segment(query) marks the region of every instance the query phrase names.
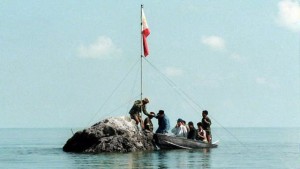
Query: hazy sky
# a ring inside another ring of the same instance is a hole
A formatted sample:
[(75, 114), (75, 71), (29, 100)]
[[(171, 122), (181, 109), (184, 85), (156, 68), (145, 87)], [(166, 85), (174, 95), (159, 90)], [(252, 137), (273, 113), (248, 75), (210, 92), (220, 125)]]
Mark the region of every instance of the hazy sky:
[(144, 95), (151, 99), (147, 110), (156, 112), (160, 109), (164, 109), (173, 126), (178, 117), (195, 123), (201, 120), (201, 111), (206, 108), (213, 121), (213, 127), (300, 127), (300, 2), (296, 0), (217, 0), (171, 1), (106, 1), (102, 0), (88, 1), (65, 1), (1, 0), (0, 5), (0, 127), (87, 127), (94, 123), (107, 117), (127, 115), (134, 100), (140, 97), (140, 29), (140, 5), (144, 3), (144, 10), (151, 33), (148, 37), (150, 55), (144, 61)]

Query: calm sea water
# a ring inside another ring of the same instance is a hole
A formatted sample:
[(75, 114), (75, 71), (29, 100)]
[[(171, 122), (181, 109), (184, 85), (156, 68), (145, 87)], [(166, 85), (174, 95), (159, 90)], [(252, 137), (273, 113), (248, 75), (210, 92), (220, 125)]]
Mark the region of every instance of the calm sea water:
[(300, 128), (230, 128), (226, 130), (221, 128), (213, 129), (213, 140), (219, 140), (219, 147), (214, 149), (190, 150), (175, 150), (146, 152), (124, 153), (106, 153), (94, 155), (88, 154), (82, 154), (66, 153), (61, 150), (65, 143), (72, 135), (70, 129), (0, 129), (0, 168), (10, 169), (13, 168), (32, 169), (39, 168), (68, 168), (72, 169), (101, 168), (208, 168), (206, 169), (215, 168), (239, 168), (282, 169), (287, 168), (300, 169)]

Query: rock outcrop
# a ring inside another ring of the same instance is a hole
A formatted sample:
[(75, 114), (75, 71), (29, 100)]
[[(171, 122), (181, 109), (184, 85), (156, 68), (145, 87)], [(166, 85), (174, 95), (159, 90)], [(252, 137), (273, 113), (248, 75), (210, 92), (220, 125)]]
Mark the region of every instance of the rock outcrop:
[(62, 149), (66, 152), (89, 153), (114, 152), (129, 152), (145, 150), (154, 150), (153, 137), (153, 132), (140, 131), (135, 124), (135, 122), (128, 117), (116, 117), (114, 118), (109, 118), (95, 124), (89, 128), (82, 131), (76, 132), (66, 143)]

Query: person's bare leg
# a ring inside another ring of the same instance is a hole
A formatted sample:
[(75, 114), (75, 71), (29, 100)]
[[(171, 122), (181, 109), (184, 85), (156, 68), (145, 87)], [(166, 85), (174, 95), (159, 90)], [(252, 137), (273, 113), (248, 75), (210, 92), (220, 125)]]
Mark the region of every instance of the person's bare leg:
[(139, 117), (140, 123), (140, 125), (143, 131), (144, 128), (144, 124), (142, 119), (140, 118)]
[(140, 122), (138, 117), (136, 115), (134, 119), (136, 123), (137, 126), (139, 123)]

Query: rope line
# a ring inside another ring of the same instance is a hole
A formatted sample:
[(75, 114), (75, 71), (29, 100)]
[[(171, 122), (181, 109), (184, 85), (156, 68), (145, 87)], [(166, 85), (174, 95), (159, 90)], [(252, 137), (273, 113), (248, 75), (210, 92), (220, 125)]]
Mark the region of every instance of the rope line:
[(129, 70), (123, 78), (114, 89), (112, 93), (110, 95), (100, 107), (92, 117), (88, 124), (92, 124), (91, 123), (102, 110), (106, 104), (111, 98), (113, 95), (121, 85), (125, 79), (126, 79), (129, 74), (137, 64), (139, 61), (139, 60), (137, 61), (133, 64)]
[[(177, 87), (175, 83), (164, 74), (156, 67), (151, 63), (147, 60), (146, 60), (151, 66), (152, 67), (158, 72), (162, 75), (169, 85), (175, 89), (179, 90), (175, 92), (181, 96), (184, 96), (184, 100), (190, 105), (193, 110), (198, 111), (200, 111), (198, 109), (200, 109), (202, 109), (200, 105), (185, 92), (181, 89)], [(228, 133), (237, 141), (242, 145), (245, 147), (246, 147), (234, 134), (227, 129), (220, 123), (214, 118), (211, 115), (210, 117), (219, 125)], [(195, 108), (190, 102), (191, 102), (199, 108)]]
[(155, 66), (147, 60), (146, 60), (148, 64), (162, 76), (166, 83), (172, 87), (172, 88), (176, 89), (178, 89), (174, 91), (180, 96), (195, 110), (194, 105), (192, 105), (190, 101), (192, 101), (192, 99), (182, 90), (176, 86), (176, 84), (163, 73)]
[[(122, 107), (124, 107), (124, 105), (125, 105), (132, 102), (139, 96), (141, 95), (138, 95), (128, 100), (124, 103), (119, 106), (115, 109), (105, 114), (103, 114), (100, 118), (106, 117), (108, 114), (114, 115), (113, 114)], [(126, 115), (127, 115), (129, 114), (129, 110), (127, 113), (126, 111)]]
[[(137, 87), (136, 86), (138, 79), (139, 71), (136, 71), (135, 79), (134, 79), (132, 88), (131, 89), (131, 96), (133, 96), (135, 91), (133, 90)], [(129, 106), (133, 106), (129, 104), (127, 108), (128, 110), (132, 107)], [(128, 115), (126, 114), (128, 113), (124, 112), (125, 115)], [(140, 67), (138, 67), (138, 70), (140, 70)]]

